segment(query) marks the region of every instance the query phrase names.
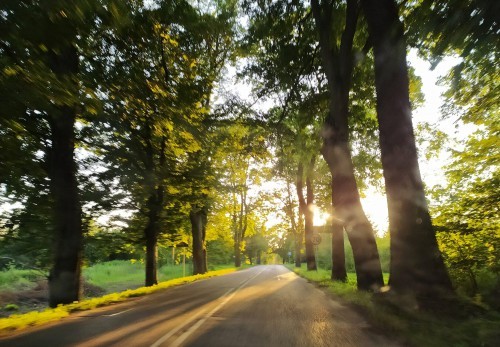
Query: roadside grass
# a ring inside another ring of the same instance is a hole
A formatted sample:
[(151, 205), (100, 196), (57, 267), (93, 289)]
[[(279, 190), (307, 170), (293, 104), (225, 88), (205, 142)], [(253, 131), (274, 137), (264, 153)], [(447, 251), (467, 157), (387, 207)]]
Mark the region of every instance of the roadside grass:
[(10, 268), (5, 271), (0, 271), (0, 292), (8, 290), (11, 291), (16, 291), (30, 289), (36, 287), (36, 280), (44, 277), (40, 272), (35, 270)]
[(14, 314), (7, 318), (0, 318), (0, 336), (31, 326), (35, 326), (59, 320), (67, 316), (73, 312), (89, 310), (119, 302), (124, 301), (128, 298), (141, 296), (156, 292), (167, 288), (196, 281), (202, 279), (228, 274), (237, 270), (236, 268), (227, 268), (222, 270), (212, 271), (205, 274), (172, 279), (167, 281), (161, 282), (157, 285), (150, 287), (142, 287), (135, 289), (131, 289), (116, 293), (107, 294), (101, 297), (87, 299), (67, 305), (60, 305), (56, 308), (51, 309), (47, 309), (41, 312), (35, 311), (24, 314)]
[[(125, 260), (117, 260), (93, 265), (83, 269), (83, 276), (86, 281), (92, 285), (102, 288), (105, 293), (109, 293), (142, 287), (144, 283), (145, 274), (144, 269), (144, 264)], [(185, 270), (181, 264), (179, 265), (165, 265), (159, 268), (158, 273), (158, 281), (161, 282), (182, 277), (192, 272), (192, 264), (186, 264)], [(215, 271), (232, 268), (232, 265), (215, 265), (210, 267), (210, 271)]]
[[(144, 264), (137, 262), (126, 260), (114, 260), (82, 268), (82, 274), (85, 282), (98, 287), (106, 294), (129, 289), (135, 289), (144, 286)], [(38, 285), (38, 281), (46, 280), (46, 274), (40, 271), (35, 270), (11, 268), (4, 271), (0, 271), (0, 292), (15, 292), (33, 289)], [(182, 265), (164, 265), (158, 269), (158, 280), (161, 282), (177, 278), (183, 277), (184, 273)], [(209, 271), (215, 271), (225, 269), (232, 268), (232, 265), (211, 265)], [(192, 271), (192, 266), (186, 263), (185, 274), (189, 275)]]
[(140, 287), (144, 284), (144, 265), (139, 262), (133, 262), (126, 260), (116, 260), (100, 263), (82, 269), (82, 274), (85, 281), (104, 290), (105, 293), (111, 293), (127, 289), (134, 289)]
[[(447, 308), (445, 312), (426, 312), (403, 308), (397, 304), (382, 298), (376, 294), (356, 290), (356, 273), (349, 273), (347, 283), (333, 282), (330, 278), (331, 274), (330, 270), (307, 271), (304, 264), (301, 268), (296, 268), (292, 265), (286, 265), (289, 269), (333, 294), (352, 307), (363, 314), (375, 328), (393, 337), (407, 345), (414, 346), (439, 347), (445, 346), (464, 347), (474, 346), (489, 347), (498, 346), (500, 339), (500, 312), (474, 309), (472, 304), (469, 300), (462, 298), (454, 302), (454, 307)], [(384, 274), (385, 283), (387, 283), (387, 274)]]

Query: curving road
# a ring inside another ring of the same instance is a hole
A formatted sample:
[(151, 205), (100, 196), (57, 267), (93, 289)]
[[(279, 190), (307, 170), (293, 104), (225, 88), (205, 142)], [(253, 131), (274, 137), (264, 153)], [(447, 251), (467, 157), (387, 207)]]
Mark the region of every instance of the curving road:
[(8, 338), (0, 339), (0, 346), (16, 347), (43, 346), (51, 347), (66, 346), (88, 347), (97, 346), (137, 347), (182, 346), (218, 347), (251, 346), (359, 346), (363, 347), (374, 346), (390, 347), (398, 344), (373, 332), (364, 319), (352, 310), (331, 299), (320, 290), (281, 265), (255, 267), (227, 275), (188, 284), (108, 307), (72, 315), (60, 322), (28, 331)]

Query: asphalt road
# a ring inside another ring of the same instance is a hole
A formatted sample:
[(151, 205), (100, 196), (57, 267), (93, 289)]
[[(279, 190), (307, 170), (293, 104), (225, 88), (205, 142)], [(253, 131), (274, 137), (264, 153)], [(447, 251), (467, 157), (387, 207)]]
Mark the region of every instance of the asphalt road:
[(320, 290), (281, 265), (255, 267), (227, 275), (172, 288), (165, 291), (104, 308), (72, 315), (60, 322), (30, 330), (12, 337), (0, 339), (0, 346), (47, 347), (70, 346), (86, 347), (99, 346), (141, 347), (178, 346), (228, 347), (255, 346), (261, 347), (268, 346), (358, 346), (362, 347), (379, 346), (387, 347), (398, 345), (385, 337), (376, 334), (362, 317), (347, 307), (331, 299)]

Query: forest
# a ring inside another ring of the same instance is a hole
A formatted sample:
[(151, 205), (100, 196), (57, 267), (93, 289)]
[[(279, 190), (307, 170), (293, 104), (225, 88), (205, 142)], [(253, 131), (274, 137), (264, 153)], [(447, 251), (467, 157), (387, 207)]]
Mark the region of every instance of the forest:
[[(84, 269), (115, 260), (141, 264), (143, 286), (157, 286), (161, 266), (186, 263), (183, 271), (201, 275), (222, 265), (236, 267), (277, 262), (313, 271), (321, 267), (331, 272), (331, 281), (345, 282), (354, 272), (357, 289), (408, 300), (421, 310), (434, 310), (437, 302), (465, 301), (488, 310), (500, 311), (500, 131), (499, 96), (500, 2), (487, 0), (256, 0), (60, 0), (56, 1), (19, 0), (0, 3), (0, 273), (33, 268), (48, 279), (48, 307), (81, 301)], [(415, 122), (411, 113), (427, 104), (422, 79), (407, 59), (411, 53), (433, 69), (444, 64), (447, 72), (437, 81), (443, 90), (439, 112), (428, 116), (429, 122)], [(388, 226), (373, 225), (373, 214), (361, 202), (375, 190), (387, 200)], [(430, 167), (441, 179), (436, 183), (422, 180), (421, 167)]]

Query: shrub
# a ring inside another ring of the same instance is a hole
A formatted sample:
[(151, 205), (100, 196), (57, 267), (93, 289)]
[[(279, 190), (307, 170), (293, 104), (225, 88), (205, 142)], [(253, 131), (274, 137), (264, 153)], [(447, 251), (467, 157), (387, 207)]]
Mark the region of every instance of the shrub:
[(4, 310), (7, 311), (17, 311), (19, 310), (19, 306), (15, 304), (8, 304), (4, 306)]

